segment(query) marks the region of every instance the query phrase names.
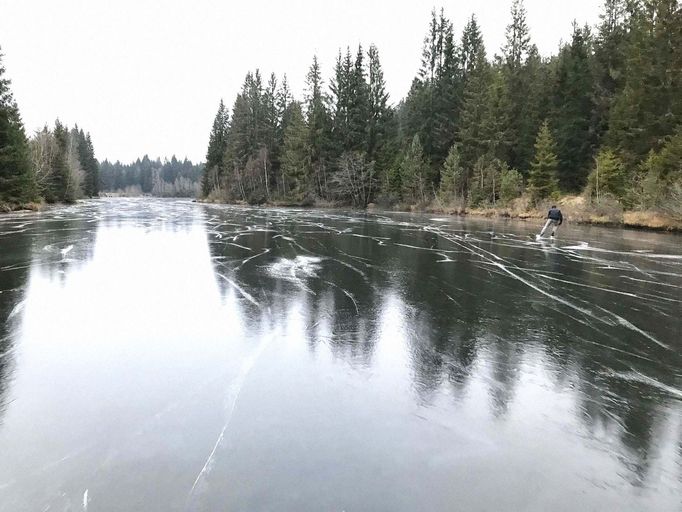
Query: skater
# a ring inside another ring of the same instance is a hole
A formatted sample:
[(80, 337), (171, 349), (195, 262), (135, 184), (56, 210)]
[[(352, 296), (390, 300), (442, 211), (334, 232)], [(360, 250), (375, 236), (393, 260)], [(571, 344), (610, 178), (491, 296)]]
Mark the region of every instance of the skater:
[(563, 217), (561, 212), (554, 204), (549, 211), (547, 216), (547, 220), (539, 235), (538, 234), (538, 238), (542, 238), (545, 232), (551, 225), (552, 228), (551, 235), (552, 239), (555, 235), (557, 228), (561, 225), (563, 221)]

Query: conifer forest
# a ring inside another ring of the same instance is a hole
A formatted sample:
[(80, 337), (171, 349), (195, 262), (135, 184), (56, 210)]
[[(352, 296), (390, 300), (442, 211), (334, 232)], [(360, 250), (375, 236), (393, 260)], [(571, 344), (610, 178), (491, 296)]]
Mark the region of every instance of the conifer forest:
[(575, 25), (555, 55), (541, 56), (533, 42), (522, 0), (513, 1), (503, 48), (485, 48), (478, 20), (472, 14), (460, 35), (454, 32), (453, 23), (444, 9), (433, 11), (425, 34), (422, 59), (406, 98), (388, 98), (378, 47), (343, 48), (336, 58), (332, 77), (322, 77), (320, 61), (313, 55), (303, 97), (294, 99), (285, 77), (265, 76), (257, 69), (246, 74), (242, 89), (229, 108), (221, 99), (210, 134), (201, 195), (227, 201), (311, 204), (319, 200), (364, 207), (371, 202), (387, 205), (425, 205), (433, 202), (472, 207), (506, 205), (523, 196), (532, 206), (568, 194), (583, 194), (591, 201), (606, 201), (627, 209), (662, 208), (676, 215), (682, 214), (682, 12), (677, 0), (605, 0), (598, 27)]

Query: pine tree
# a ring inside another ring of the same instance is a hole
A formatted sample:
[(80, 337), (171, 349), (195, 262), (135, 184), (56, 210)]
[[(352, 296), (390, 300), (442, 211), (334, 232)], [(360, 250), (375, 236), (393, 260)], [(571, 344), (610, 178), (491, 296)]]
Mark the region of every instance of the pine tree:
[[(486, 139), (490, 139), (491, 135), (486, 125), (493, 121), (504, 121), (504, 117), (500, 118), (499, 115), (505, 116), (505, 111), (496, 112), (494, 118), (490, 118), (489, 112), (493, 105), (490, 98), (492, 77), (492, 71), (486, 60), (485, 49), (482, 42), (473, 60), (467, 57), (467, 68), (466, 83), (463, 94), (463, 104), (458, 129), (457, 138), (461, 146), (461, 163), (469, 176), (477, 159), (482, 155), (491, 150), (490, 144)], [(490, 127), (496, 131), (498, 127)], [(506, 126), (506, 122), (501, 123)]]
[(615, 97), (623, 89), (623, 83), (625, 59), (625, 49), (627, 37), (626, 20), (626, 0), (604, 0), (604, 5), (594, 46), (594, 62), (593, 66), (594, 80), (594, 94), (596, 111), (593, 123), (596, 139), (600, 141), (608, 128), (609, 116)]
[(348, 143), (343, 149), (347, 151), (367, 151), (367, 140), (369, 113), (369, 87), (366, 78), (364, 59), (364, 50), (359, 45), (354, 64), (349, 78), (348, 101)]
[(405, 103), (406, 122), (408, 135), (419, 134), (426, 158), (437, 172), (454, 141), (462, 98), (462, 84), (460, 64), (451, 23), (442, 10), (439, 15), (433, 10), (428, 32), (423, 44), (422, 64), (417, 77), (413, 82)]
[(621, 159), (609, 148), (605, 148), (600, 151), (595, 160), (595, 165), (593, 170), (589, 177), (587, 189), (593, 200), (599, 201), (607, 195), (612, 197), (617, 200), (622, 200), (625, 196), (625, 192), (627, 180), (627, 172)]
[(408, 200), (415, 200), (424, 203), (426, 200), (427, 188), (429, 184), (429, 174), (428, 165), (425, 159), (419, 136), (415, 134), (411, 143), (406, 150), (400, 166), (400, 181), (402, 188), (402, 198)]
[(2, 61), (3, 54), (0, 52), (0, 202), (15, 203), (23, 203), (37, 199), (36, 185), (29, 158), (28, 142), (25, 135), (23, 124), (20, 117), (19, 111), (10, 89), (10, 80), (4, 77), (5, 71)]
[(76, 199), (70, 193), (69, 185), (70, 177), (67, 157), (68, 153), (69, 137), (67, 128), (58, 120), (55, 121), (54, 135), (56, 143), (56, 150), (52, 166), (52, 170), (48, 197), (45, 198), (49, 201), (70, 203)]
[(375, 160), (377, 154), (381, 153), (385, 141), (387, 116), (389, 115), (388, 99), (388, 95), (379, 56), (378, 50), (375, 45), (371, 45), (368, 52), (368, 60), (369, 76), (368, 91), (369, 95), (368, 102), (369, 109), (368, 130), (367, 138), (368, 142), (367, 152), (370, 160)]
[(506, 111), (505, 119), (508, 125), (501, 129), (508, 134), (514, 143), (508, 146), (507, 153), (504, 158), (512, 167), (523, 170), (527, 169), (532, 150), (533, 141), (539, 125), (539, 116), (537, 110), (538, 97), (533, 89), (538, 82), (539, 60), (536, 49), (530, 42), (529, 30), (526, 21), (526, 11), (522, 0), (513, 0), (511, 11), (512, 19), (506, 30), (506, 43), (503, 49), (503, 70)]
[(219, 187), (219, 178), (223, 168), (223, 162), (227, 145), (228, 120), (229, 118), (222, 99), (221, 98), (209, 137), (209, 141), (206, 158), (206, 162), (202, 179), (202, 196), (207, 197), (211, 191)]
[(90, 134), (85, 134), (82, 129), (77, 131), (76, 135), (78, 143), (78, 154), (81, 167), (83, 171), (83, 176), (82, 191), (85, 196), (90, 197), (96, 197), (99, 192), (99, 165), (94, 155), (94, 150), (91, 139)]
[[(275, 74), (271, 73), (269, 80), (263, 92), (262, 100), (263, 114), (263, 126), (261, 148), (265, 150), (265, 154), (260, 155), (265, 157), (264, 165), (268, 165), (264, 170), (264, 177), (267, 178), (266, 185), (271, 181), (280, 165), (279, 127), (280, 119), (277, 103), (278, 82)], [(266, 195), (270, 192), (266, 190)]]
[(456, 144), (451, 147), (442, 169), (439, 191), (439, 195), (441, 200), (448, 203), (456, 199), (464, 199), (464, 195), (466, 187), (467, 174), (460, 162), (460, 153)]
[(518, 146), (519, 137), (518, 131), (514, 132), (512, 126), (512, 122), (510, 118), (513, 107), (510, 102), (510, 98), (508, 94), (507, 85), (503, 71), (498, 68), (491, 71), (484, 102), (486, 102), (480, 127), (480, 138), (483, 151), (479, 154), (479, 158), (486, 155), (506, 162), (512, 146)]
[(334, 76), (331, 82), (330, 87), (331, 96), (330, 101), (333, 113), (332, 126), (332, 148), (333, 159), (337, 159), (346, 150), (350, 149), (352, 145), (352, 138), (350, 122), (351, 97), (351, 93), (353, 82), (353, 66), (349, 47), (348, 47), (344, 58), (339, 51), (335, 67)]
[(556, 155), (555, 143), (549, 128), (548, 122), (546, 120), (541, 126), (537, 136), (535, 147), (535, 155), (531, 164), (531, 168), (529, 178), (529, 189), (531, 197), (534, 202), (547, 198), (556, 192), (558, 188), (556, 175), (558, 166), (558, 159)]
[(580, 28), (574, 24), (571, 44), (562, 48), (558, 57), (556, 77), (554, 86), (552, 124), (556, 136), (559, 161), (558, 177), (561, 189), (577, 193), (585, 184), (595, 142), (592, 121), (595, 111), (592, 87), (592, 74), (589, 51), (590, 37), (588, 28)]
[(440, 21), (442, 44), (440, 62), (437, 69), (437, 77), (434, 86), (434, 102), (435, 110), (434, 114), (433, 153), (431, 160), (435, 166), (441, 166), (454, 142), (460, 114), (462, 94), (462, 82), (458, 50), (455, 45), (452, 23), (441, 14)]
[(367, 158), (370, 162), (374, 162), (374, 170), (379, 181), (385, 183), (387, 171), (391, 165), (395, 156), (393, 139), (395, 138), (392, 111), (388, 103), (389, 96), (386, 90), (386, 85), (380, 61), (378, 49), (373, 44), (368, 50), (369, 98), (369, 112), (367, 142)]
[(460, 60), (462, 72), (462, 78), (465, 84), (471, 73), (475, 72), (485, 61), (485, 49), (483, 39), (475, 15), (472, 15), (465, 26), (462, 35), (460, 49)]
[(330, 140), (331, 120), (326, 106), (327, 98), (323, 91), (323, 81), (317, 56), (314, 56), (306, 78), (306, 87), (305, 102), (306, 120), (308, 127), (308, 145), (310, 152), (309, 160), (312, 167), (317, 194), (321, 197), (326, 197), (328, 192), (327, 181), (327, 166), (330, 147)]
[(308, 128), (305, 122), (300, 104), (294, 102), (290, 107), (290, 121), (285, 131), (284, 145), (282, 153), (282, 171), (284, 179), (284, 194), (295, 200), (302, 200), (310, 189), (311, 166), (310, 161), (310, 149), (308, 141)]
[[(533, 155), (533, 149), (536, 135), (543, 121), (548, 116), (548, 106), (551, 98), (550, 94), (551, 88), (546, 65), (542, 60), (535, 45), (531, 45), (526, 62), (523, 68), (522, 81), (522, 100), (518, 102), (521, 107), (520, 116), (512, 125), (517, 127), (517, 138), (511, 146), (511, 154), (509, 162), (516, 161), (512, 167), (525, 171), (527, 170)], [(513, 104), (513, 99), (509, 99)]]

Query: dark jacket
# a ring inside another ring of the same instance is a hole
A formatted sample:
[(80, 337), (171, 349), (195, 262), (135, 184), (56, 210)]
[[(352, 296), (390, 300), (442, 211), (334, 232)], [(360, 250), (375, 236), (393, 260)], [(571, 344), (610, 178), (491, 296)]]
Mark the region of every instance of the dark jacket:
[(548, 213), (547, 218), (553, 220), (558, 221), (558, 224), (562, 224), (563, 220), (563, 217), (561, 211), (557, 208), (551, 208)]

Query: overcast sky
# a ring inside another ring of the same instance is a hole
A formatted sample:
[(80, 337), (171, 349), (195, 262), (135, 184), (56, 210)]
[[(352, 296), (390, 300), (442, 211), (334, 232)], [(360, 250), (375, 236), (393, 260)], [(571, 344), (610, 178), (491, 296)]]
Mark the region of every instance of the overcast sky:
[[(77, 123), (92, 134), (97, 158), (130, 161), (144, 154), (204, 160), (209, 130), (221, 97), (230, 107), (247, 71), (258, 67), (265, 77), (273, 71), (279, 76), (286, 72), (295, 95), (301, 97), (304, 77), (314, 53), (319, 55), (327, 84), (339, 47), (377, 44), (392, 102), (396, 102), (406, 94), (420, 62), (420, 53), (434, 1), (430, 0), (294, 0), (278, 1), (248, 0), (237, 1), (219, 0), (0, 0), (0, 45), (5, 56), (4, 61), (28, 134), (59, 117), (66, 124)], [(560, 41), (569, 39), (572, 20), (595, 25), (601, 8), (602, 0), (526, 0), (531, 37), (543, 56), (555, 52)], [(481, 26), (489, 56), (500, 50), (512, 0), (451, 0), (444, 4), (447, 16), (453, 21), (458, 36), (469, 15), (475, 13)]]

